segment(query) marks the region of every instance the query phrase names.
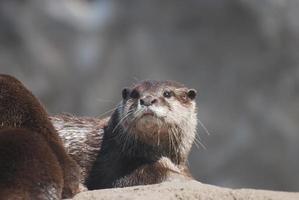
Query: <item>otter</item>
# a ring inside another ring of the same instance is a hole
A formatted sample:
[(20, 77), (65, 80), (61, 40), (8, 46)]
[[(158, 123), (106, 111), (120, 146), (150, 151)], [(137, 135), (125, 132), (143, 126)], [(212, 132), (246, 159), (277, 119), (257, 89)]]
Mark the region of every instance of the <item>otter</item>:
[(79, 167), (76, 163), (66, 152), (62, 142), (48, 117), (47, 113), (37, 98), (17, 79), (9, 75), (0, 74), (0, 195), (1, 199), (57, 199), (73, 197), (79, 190), (80, 171)]
[(157, 81), (150, 80), (144, 81), (122, 90), (122, 101), (118, 105), (110, 117), (104, 119), (90, 118), (78, 118), (70, 115), (56, 116), (51, 118), (62, 139), (69, 154), (77, 161), (84, 171), (83, 176), (83, 181), (89, 190), (117, 187), (152, 184), (174, 179), (191, 179), (192, 177), (186, 164), (188, 155), (195, 139), (197, 122), (196, 90), (187, 88), (183, 84), (172, 81)]
[[(91, 170), (92, 166), (95, 161), (100, 150), (102, 145), (104, 130), (110, 118), (111, 117), (107, 117), (103, 119), (90, 117), (79, 117), (69, 114), (59, 114), (61, 115), (49, 116), (54, 126), (63, 142), (65, 148), (68, 154), (77, 162), (80, 167), (81, 171), (81, 179), (80, 181), (83, 187), (87, 177)], [(84, 190), (85, 188), (81, 188)]]

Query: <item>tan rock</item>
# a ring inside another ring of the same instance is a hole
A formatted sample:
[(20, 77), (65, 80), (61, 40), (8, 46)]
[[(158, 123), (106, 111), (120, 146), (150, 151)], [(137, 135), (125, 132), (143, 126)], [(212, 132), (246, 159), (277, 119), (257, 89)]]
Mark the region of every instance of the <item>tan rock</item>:
[(214, 186), (194, 181), (181, 182), (179, 181), (173, 181), (171, 182), (166, 182), (161, 184), (142, 186), (112, 189), (97, 190), (85, 192), (80, 193), (74, 197), (74, 200), (299, 200), (299, 193), (284, 192), (274, 191), (260, 190), (250, 189), (232, 189)]

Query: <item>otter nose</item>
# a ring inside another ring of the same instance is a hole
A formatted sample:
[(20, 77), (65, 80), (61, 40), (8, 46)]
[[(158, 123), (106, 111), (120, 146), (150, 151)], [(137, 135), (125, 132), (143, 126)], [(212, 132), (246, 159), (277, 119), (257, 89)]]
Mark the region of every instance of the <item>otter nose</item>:
[(147, 96), (145, 97), (140, 99), (140, 105), (147, 106), (149, 106), (157, 102), (157, 99), (151, 96)]

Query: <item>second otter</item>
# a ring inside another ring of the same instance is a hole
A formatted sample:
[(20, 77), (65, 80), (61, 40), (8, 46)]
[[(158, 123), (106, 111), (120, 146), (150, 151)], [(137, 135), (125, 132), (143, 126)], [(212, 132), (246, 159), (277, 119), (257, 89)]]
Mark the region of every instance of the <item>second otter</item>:
[(0, 199), (40, 199), (53, 199), (70, 198), (79, 191), (79, 168), (75, 162), (66, 152), (56, 131), (48, 118), (48, 115), (36, 97), (19, 81), (12, 76), (0, 74)]

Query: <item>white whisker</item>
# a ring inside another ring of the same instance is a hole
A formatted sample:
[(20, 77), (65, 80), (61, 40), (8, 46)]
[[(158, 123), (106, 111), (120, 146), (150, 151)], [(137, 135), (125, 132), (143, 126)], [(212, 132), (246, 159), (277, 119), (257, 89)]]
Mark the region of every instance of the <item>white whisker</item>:
[(207, 150), (207, 147), (200, 141), (201, 140), (195, 137), (194, 140), (195, 145), (196, 144), (198, 145), (196, 145), (199, 150), (199, 145), (205, 150)]
[(204, 130), (208, 136), (211, 135), (206, 126), (202, 123), (200, 119), (198, 119), (198, 121), (201, 126)]
[(116, 132), (115, 131), (119, 126), (119, 124), (120, 126), (122, 122), (131, 114), (132, 114), (133, 110), (132, 108), (131, 110), (129, 110), (125, 116), (119, 120), (119, 121), (112, 131), (112, 132)]
[(113, 106), (113, 108), (108, 110), (109, 111), (104, 111), (106, 112), (99, 114), (101, 115), (96, 116), (96, 118), (99, 118), (105, 115), (114, 111), (118, 108), (122, 108), (124, 106), (116, 104), (114, 108)]

